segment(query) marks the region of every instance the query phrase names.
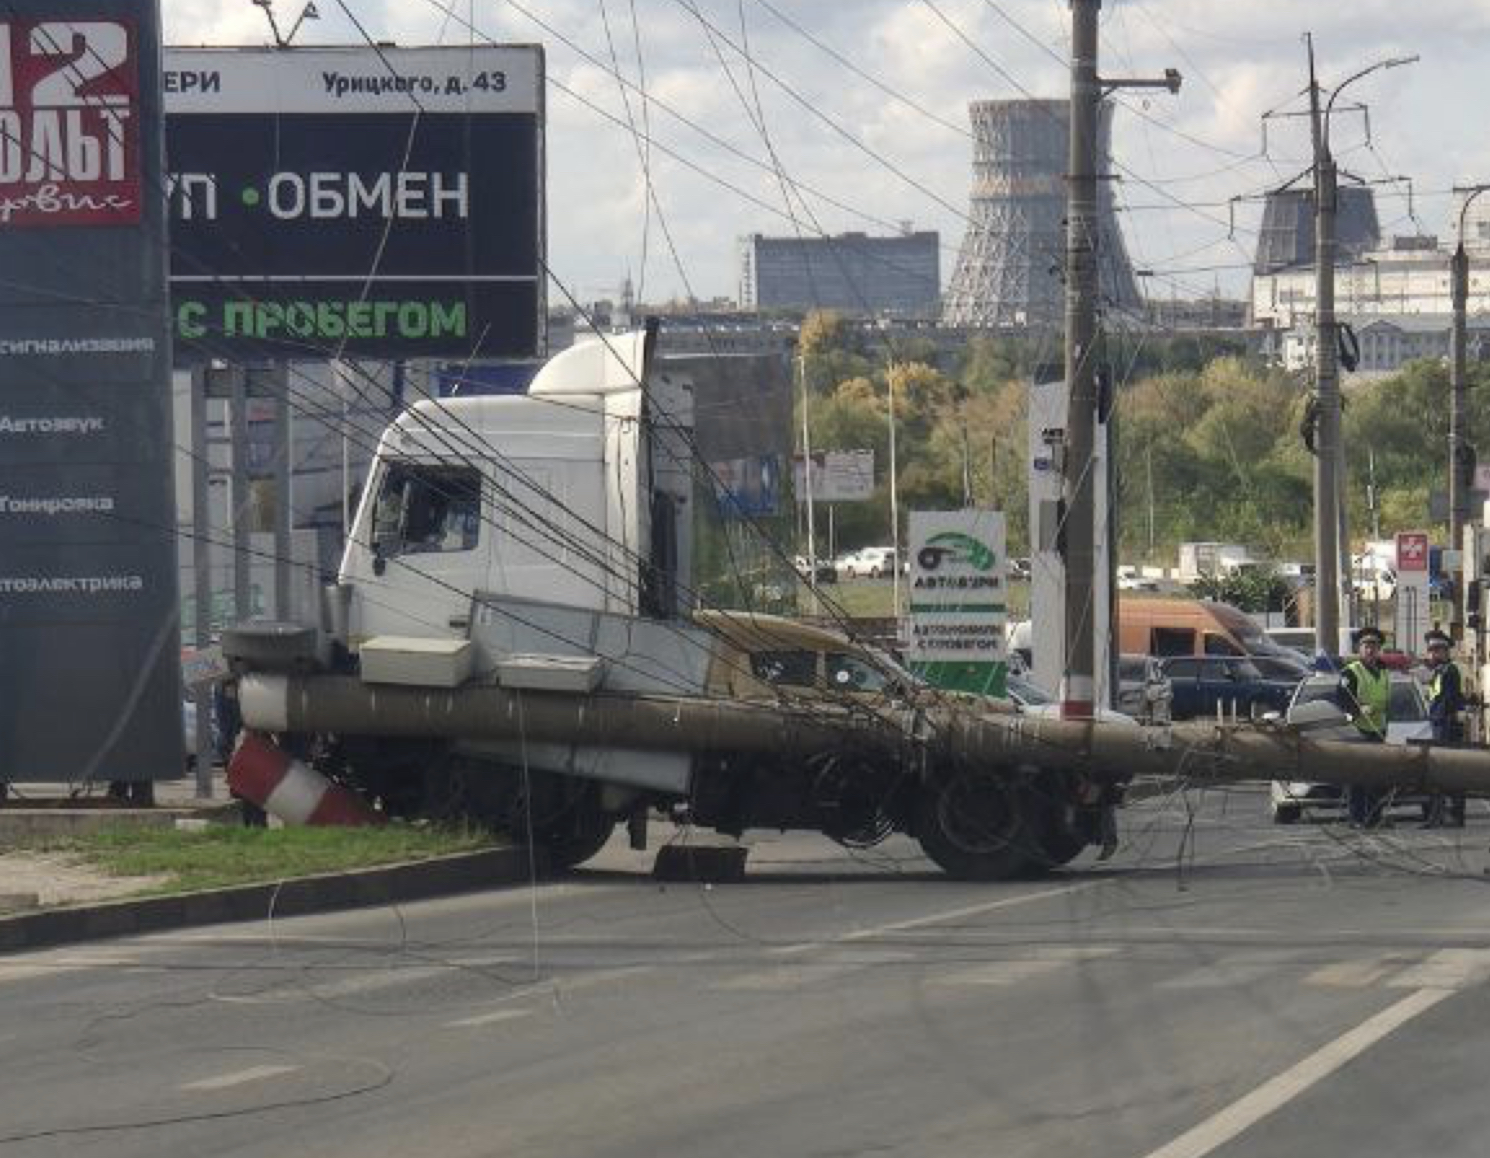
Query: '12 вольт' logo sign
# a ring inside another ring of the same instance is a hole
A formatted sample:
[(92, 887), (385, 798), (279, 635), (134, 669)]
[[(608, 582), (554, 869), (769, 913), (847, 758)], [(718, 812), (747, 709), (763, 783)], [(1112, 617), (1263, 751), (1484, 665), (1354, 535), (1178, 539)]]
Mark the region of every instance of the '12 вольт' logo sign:
[(122, 21), (20, 21), (0, 22), (0, 227), (59, 225), (128, 225), (140, 221), (141, 189), (139, 111), (139, 70), (134, 26)]

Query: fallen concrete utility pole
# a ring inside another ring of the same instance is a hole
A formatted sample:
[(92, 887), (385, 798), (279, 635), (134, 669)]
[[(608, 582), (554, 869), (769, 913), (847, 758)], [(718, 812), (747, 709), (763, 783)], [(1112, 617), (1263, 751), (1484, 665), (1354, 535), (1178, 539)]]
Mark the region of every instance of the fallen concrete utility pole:
[(985, 712), (947, 701), (880, 712), (751, 704), (700, 697), (582, 696), (477, 686), (448, 690), (366, 685), (354, 677), (257, 675), (244, 676), (239, 693), (246, 727), (269, 732), (318, 733), (574, 744), (644, 750), (753, 753), (803, 757), (850, 748), (902, 755), (919, 750), (932, 760), (1010, 769), (1028, 767), (1114, 779), (1151, 775), (1202, 782), (1310, 781), (1429, 792), (1490, 792), (1490, 751), (1417, 745), (1380, 745), (1310, 738), (1308, 733), (1279, 724), (1205, 721), (1158, 727)]

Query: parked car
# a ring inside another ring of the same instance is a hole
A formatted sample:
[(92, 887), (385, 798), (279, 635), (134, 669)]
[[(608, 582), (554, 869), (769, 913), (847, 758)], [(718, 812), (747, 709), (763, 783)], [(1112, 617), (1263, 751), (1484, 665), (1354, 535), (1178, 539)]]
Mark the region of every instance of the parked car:
[[(817, 558), (815, 572), (816, 582), (820, 584), (837, 582), (838, 577), (838, 569), (834, 562), (823, 558)], [(812, 572), (812, 563), (807, 556), (799, 554), (793, 557), (793, 567), (805, 583)]]
[[(1058, 718), (1060, 714), (1060, 703), (1054, 695), (1025, 676), (1011, 674), (1006, 677), (1006, 694), (1025, 714), (1042, 717)], [(1099, 707), (1096, 711), (1096, 720), (1106, 723), (1117, 723), (1137, 725), (1138, 721), (1127, 713)]]
[(1165, 723), (1170, 722), (1173, 690), (1171, 682), (1157, 659), (1146, 655), (1123, 655), (1119, 657), (1118, 676), (1117, 709), (1143, 723)]
[[(1287, 723), (1305, 730), (1311, 738), (1365, 742), (1338, 703), (1339, 677), (1330, 673), (1310, 676), (1299, 684), (1284, 717)], [(1394, 744), (1420, 743), (1432, 739), (1424, 687), (1411, 676), (1391, 673), (1386, 743)], [(1272, 781), (1269, 806), (1275, 823), (1294, 823), (1308, 810), (1323, 809), (1337, 810), (1343, 806), (1343, 793), (1338, 785), (1301, 781), (1287, 782)], [(1398, 795), (1392, 803), (1422, 809), (1426, 818), (1427, 799), (1420, 795)]]
[(1230, 716), (1247, 717), (1269, 711), (1284, 712), (1303, 674), (1288, 678), (1268, 678), (1248, 656), (1184, 656), (1163, 660), (1163, 669), (1170, 681), (1173, 695), (1171, 711), (1174, 720), (1182, 720), (1221, 713)]
[(849, 555), (841, 557), (836, 563), (838, 574), (845, 578), (878, 578), (892, 575), (896, 566), (896, 553), (894, 547), (866, 547)]
[(1288, 649), (1284, 654), (1250, 655), (1246, 658), (1267, 678), (1290, 681), (1296, 684), (1314, 672), (1314, 668), (1310, 660)]

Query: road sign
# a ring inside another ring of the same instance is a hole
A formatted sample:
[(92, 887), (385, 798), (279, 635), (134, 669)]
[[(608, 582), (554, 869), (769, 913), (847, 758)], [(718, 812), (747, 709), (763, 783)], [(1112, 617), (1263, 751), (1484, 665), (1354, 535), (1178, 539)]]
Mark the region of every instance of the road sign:
[(1396, 568), (1399, 574), (1407, 572), (1427, 572), (1429, 567), (1429, 535), (1421, 532), (1404, 532), (1396, 534)]
[(464, 46), (445, 48), (168, 49), (165, 74), (174, 312), (182, 361), (264, 359), (526, 357), (539, 352), (545, 317), (542, 112), (543, 55), (537, 47)]

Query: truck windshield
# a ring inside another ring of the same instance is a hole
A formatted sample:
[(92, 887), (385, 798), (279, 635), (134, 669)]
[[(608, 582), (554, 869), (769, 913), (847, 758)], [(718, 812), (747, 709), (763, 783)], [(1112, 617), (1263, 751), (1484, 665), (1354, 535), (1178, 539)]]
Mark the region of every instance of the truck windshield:
[(480, 473), (474, 469), (427, 466), (396, 465), (387, 471), (374, 508), (373, 546), (384, 557), (411, 554), (468, 551), (478, 544), (481, 518)]

